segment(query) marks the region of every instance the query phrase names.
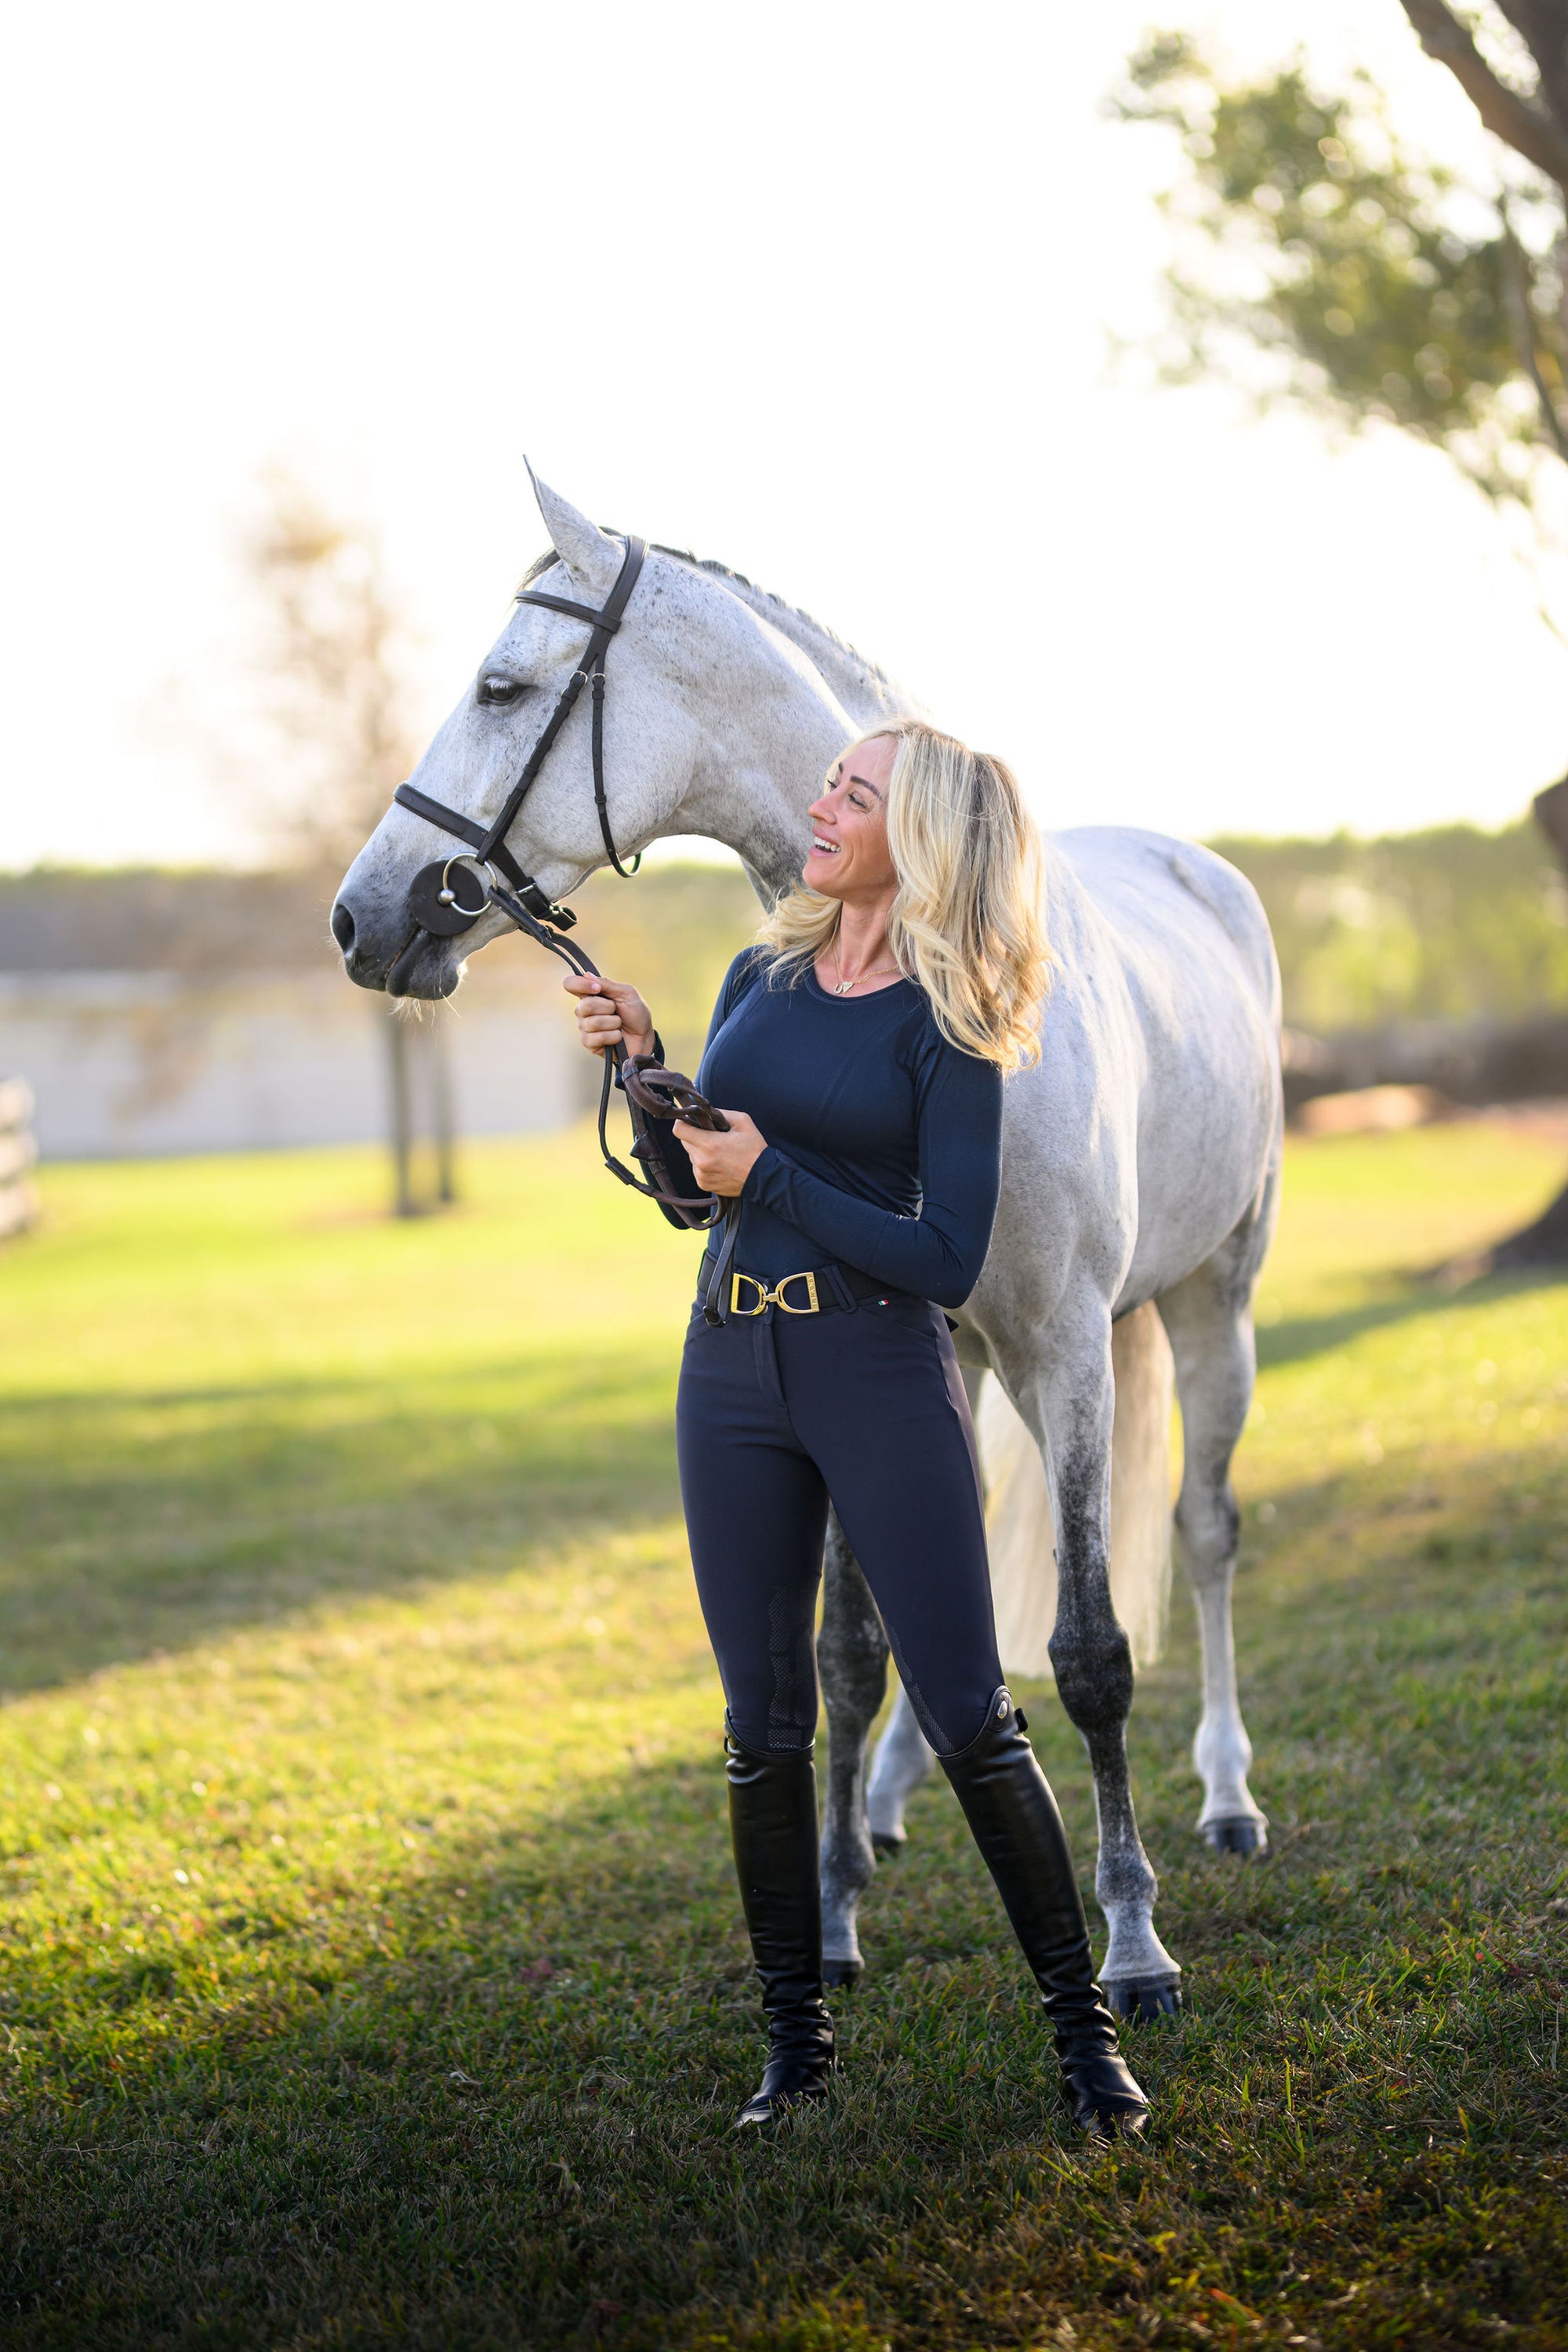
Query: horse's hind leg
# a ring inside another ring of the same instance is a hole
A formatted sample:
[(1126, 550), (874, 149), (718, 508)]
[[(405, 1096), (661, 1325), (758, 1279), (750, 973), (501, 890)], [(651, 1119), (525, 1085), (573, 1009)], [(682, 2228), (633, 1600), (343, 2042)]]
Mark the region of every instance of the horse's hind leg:
[(1016, 1408), (1046, 1445), (1058, 1553), (1058, 1610), (1049, 1653), (1064, 1709), (1084, 1739), (1093, 1775), (1100, 1838), (1095, 1891), (1110, 1932), (1100, 1975), (1107, 1998), (1119, 2013), (1146, 2019), (1174, 2013), (1180, 2006), (1180, 1967), (1163, 1945), (1152, 1925), (1157, 1882), (1139, 1835), (1130, 1785), (1126, 1730), (1133, 1693), (1132, 1651), (1111, 1602), (1109, 1572), (1110, 1449), (1114, 1407), (1110, 1320), (1103, 1300), (1087, 1292), (1057, 1323), (1048, 1352), (1032, 1364), (1020, 1357), (1001, 1370)]
[(863, 1969), (857, 1931), (858, 1901), (875, 1874), (876, 1857), (867, 1822), (866, 1772), (869, 1730), (886, 1694), (889, 1643), (869, 1590), (835, 1514), (830, 1516), (826, 1547), (824, 1614), (817, 1647), (819, 1675), (829, 1725), (826, 1790), (821, 1848), (824, 1975), (829, 1985), (851, 1982)]
[(1157, 1303), (1172, 1345), (1184, 1430), (1184, 1472), (1176, 1518), (1185, 1569), (1194, 1593), (1201, 1633), (1204, 1704), (1193, 1757), (1205, 1789), (1198, 1830), (1215, 1851), (1251, 1854), (1267, 1847), (1267, 1820), (1247, 1784), (1253, 1754), (1238, 1704), (1232, 1623), (1232, 1594), (1240, 1519), (1229, 1476), (1231, 1459), (1249, 1409), (1256, 1372), (1250, 1300), (1257, 1272), (1269, 1237), (1271, 1220), (1268, 1213), (1237, 1230), (1215, 1255)]

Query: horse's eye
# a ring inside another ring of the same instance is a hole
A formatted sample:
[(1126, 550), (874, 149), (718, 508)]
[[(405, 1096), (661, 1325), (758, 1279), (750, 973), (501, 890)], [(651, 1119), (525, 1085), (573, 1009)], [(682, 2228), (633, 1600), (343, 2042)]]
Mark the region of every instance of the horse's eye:
[(500, 674), (489, 674), (480, 678), (477, 698), (481, 705), (502, 706), (514, 702), (523, 690), (521, 681)]

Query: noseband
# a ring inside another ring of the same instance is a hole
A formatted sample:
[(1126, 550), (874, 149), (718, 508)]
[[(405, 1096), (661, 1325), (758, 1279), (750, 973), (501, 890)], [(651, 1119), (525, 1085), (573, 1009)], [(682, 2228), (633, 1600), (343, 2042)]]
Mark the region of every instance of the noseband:
[[(409, 911), (418, 928), (439, 939), (461, 935), (493, 906), (523, 932), (583, 976), (602, 977), (586, 951), (561, 935), (576, 922), (573, 909), (552, 902), (507, 848), (505, 837), (585, 685), (592, 688), (592, 767), (595, 809), (610, 864), (626, 879), (640, 868), (641, 852), (624, 866), (611, 830), (605, 778), (603, 723), (606, 656), (644, 563), (646, 542), (628, 534), (619, 574), (603, 607), (597, 610), (535, 590), (521, 590), (516, 601), (560, 612), (590, 625), (589, 643), (497, 816), (488, 827), (403, 782), (394, 795), (396, 803), (470, 845), (470, 851), (425, 866), (414, 877), (408, 892)], [(709, 1290), (717, 1297), (734, 1246), (740, 1201), (680, 1195), (668, 1169), (658, 1128), (679, 1118), (710, 1130), (727, 1130), (728, 1123), (686, 1076), (668, 1070), (652, 1055), (630, 1056), (621, 1042), (606, 1049), (597, 1118), (598, 1142), (605, 1167), (624, 1182), (656, 1201), (671, 1224), (702, 1230), (725, 1222), (725, 1244)], [(647, 1171), (646, 1181), (610, 1152), (605, 1127), (612, 1082), (625, 1093), (634, 1129), (632, 1157)], [(460, 903), (451, 878), (454, 868), (482, 902), (471, 909)]]

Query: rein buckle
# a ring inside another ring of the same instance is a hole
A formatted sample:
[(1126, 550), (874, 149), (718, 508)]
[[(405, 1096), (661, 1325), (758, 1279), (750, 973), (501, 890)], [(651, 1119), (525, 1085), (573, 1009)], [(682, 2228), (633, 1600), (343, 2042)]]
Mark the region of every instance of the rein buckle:
[[(820, 1310), (814, 1271), (801, 1271), (784, 1276), (771, 1289), (758, 1278), (742, 1272), (731, 1274), (731, 1314), (747, 1318), (761, 1316), (772, 1305), (784, 1313), (795, 1315), (815, 1314)], [(807, 1305), (792, 1305), (784, 1295), (788, 1286), (800, 1281), (806, 1285)], [(757, 1303), (749, 1308), (742, 1304), (742, 1284), (749, 1285), (757, 1296)]]

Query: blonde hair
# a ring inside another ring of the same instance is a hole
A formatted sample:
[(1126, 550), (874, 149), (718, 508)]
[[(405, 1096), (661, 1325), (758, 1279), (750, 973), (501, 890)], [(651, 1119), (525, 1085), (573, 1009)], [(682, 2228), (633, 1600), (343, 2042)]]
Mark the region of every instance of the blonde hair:
[[(1055, 963), (1045, 927), (1038, 836), (1008, 765), (915, 719), (895, 719), (856, 739), (827, 772), (830, 787), (843, 758), (859, 744), (888, 737), (897, 745), (886, 801), (889, 843), (899, 885), (888, 923), (889, 948), (900, 971), (924, 991), (939, 1030), (952, 1045), (1010, 1073), (1039, 1060), (1038, 1016)], [(780, 899), (758, 936), (773, 951), (769, 975), (797, 980), (837, 931), (842, 909), (837, 900), (801, 884)]]

